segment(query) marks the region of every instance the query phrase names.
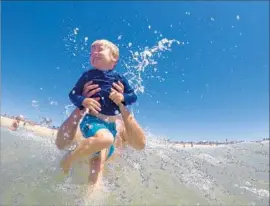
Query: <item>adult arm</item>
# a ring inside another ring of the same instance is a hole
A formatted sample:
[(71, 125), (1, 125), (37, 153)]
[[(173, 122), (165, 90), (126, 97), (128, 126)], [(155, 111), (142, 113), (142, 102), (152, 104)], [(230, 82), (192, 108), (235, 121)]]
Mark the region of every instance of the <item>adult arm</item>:
[[(128, 110), (124, 104), (120, 103), (121, 104), (118, 104), (120, 111), (124, 124), (124, 128), (120, 133), (120, 137), (128, 144), (135, 149), (140, 150), (141, 150), (145, 148), (146, 140), (144, 133), (142, 129), (138, 123)], [(122, 95), (119, 93), (123, 93), (124, 89), (124, 85), (120, 82), (113, 84), (113, 87), (109, 98), (117, 104), (117, 102), (116, 97)]]
[[(81, 136), (80, 130), (78, 130), (78, 126), (79, 122), (82, 117), (82, 112), (80, 109), (76, 108), (71, 114), (62, 124), (58, 130), (56, 139), (55, 143), (58, 148), (59, 149), (63, 149), (70, 145), (71, 142), (75, 140), (79, 140)], [(94, 95), (96, 93), (100, 91), (99, 85), (95, 84), (91, 84), (94, 82), (90, 81), (84, 85), (83, 93), (83, 96), (90, 97)], [(97, 101), (100, 99), (98, 98), (94, 98), (93, 101)]]
[(79, 121), (82, 117), (82, 111), (80, 111), (77, 107), (71, 114), (62, 124), (58, 130), (55, 143), (58, 148), (59, 149), (63, 149), (70, 145), (71, 142), (79, 137), (79, 130), (77, 133)]
[(122, 136), (121, 134), (122, 139), (128, 143), (131, 147), (137, 150), (141, 150), (145, 148), (146, 142), (146, 138), (142, 129), (138, 123), (128, 110), (123, 104), (120, 104), (119, 106), (121, 114), (125, 127), (125, 128), (122, 132)]

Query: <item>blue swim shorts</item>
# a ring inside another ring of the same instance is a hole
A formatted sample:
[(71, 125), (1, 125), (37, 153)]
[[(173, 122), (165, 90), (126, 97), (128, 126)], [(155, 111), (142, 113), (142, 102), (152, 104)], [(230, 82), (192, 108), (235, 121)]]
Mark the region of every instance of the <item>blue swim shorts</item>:
[[(113, 122), (106, 122), (100, 119), (89, 114), (86, 114), (83, 119), (80, 125), (80, 128), (84, 138), (89, 138), (93, 136), (101, 129), (108, 129), (112, 134), (114, 138), (114, 142), (117, 131), (116, 130), (116, 124)], [(114, 145), (112, 144), (109, 149), (107, 159), (113, 154), (114, 150)], [(100, 152), (98, 152), (93, 155), (99, 155)]]

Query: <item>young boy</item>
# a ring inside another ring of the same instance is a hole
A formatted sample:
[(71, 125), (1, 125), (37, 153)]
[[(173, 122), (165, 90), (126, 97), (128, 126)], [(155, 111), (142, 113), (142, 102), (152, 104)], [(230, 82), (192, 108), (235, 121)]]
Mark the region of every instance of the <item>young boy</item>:
[[(117, 114), (120, 114), (118, 105), (122, 103), (125, 105), (129, 105), (135, 102), (137, 99), (136, 95), (125, 77), (117, 73), (115, 70), (119, 57), (119, 51), (118, 47), (108, 40), (98, 40), (92, 43), (91, 48), (90, 62), (93, 68), (82, 75), (70, 93), (69, 96), (73, 104), (81, 109), (87, 108), (89, 112), (84, 117), (80, 125), (81, 132), (85, 138), (91, 138), (99, 141), (92, 141), (91, 147), (99, 151), (109, 148), (108, 158), (111, 156), (114, 150), (113, 144), (116, 133), (116, 128), (115, 123)], [(82, 94), (84, 85), (90, 81), (99, 85), (100, 91), (90, 98), (85, 98)], [(109, 97), (113, 83), (116, 83), (120, 81), (123, 84), (124, 88), (123, 94), (118, 95), (113, 102)], [(62, 162), (62, 166), (65, 172), (69, 172), (68, 171), (74, 158), (70, 157)], [(98, 105), (93, 99), (99, 99)], [(96, 152), (97, 155), (100, 152)]]

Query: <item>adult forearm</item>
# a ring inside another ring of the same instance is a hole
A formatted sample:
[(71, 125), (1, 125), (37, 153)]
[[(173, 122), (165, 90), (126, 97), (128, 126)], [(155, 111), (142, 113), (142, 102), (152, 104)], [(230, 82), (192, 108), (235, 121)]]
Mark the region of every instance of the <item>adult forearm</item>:
[(63, 123), (58, 130), (56, 140), (55, 142), (56, 146), (60, 149), (62, 149), (69, 145), (73, 140), (76, 136), (76, 134), (78, 127), (79, 122), (82, 117), (81, 111), (77, 108), (72, 112), (72, 113)]
[(146, 140), (144, 133), (142, 129), (134, 118), (123, 104), (122, 103), (119, 107), (125, 127), (124, 137), (122, 137), (129, 145), (135, 149), (140, 150), (145, 148)]

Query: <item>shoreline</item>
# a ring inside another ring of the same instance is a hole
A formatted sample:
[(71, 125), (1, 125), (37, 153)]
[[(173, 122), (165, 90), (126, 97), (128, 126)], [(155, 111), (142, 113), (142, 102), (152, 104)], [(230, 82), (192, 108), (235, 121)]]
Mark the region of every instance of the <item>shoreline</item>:
[[(26, 124), (24, 127), (23, 124), (25, 122), (21, 121), (18, 126), (24, 128), (36, 135), (45, 137), (56, 138), (57, 130), (58, 129), (51, 129), (47, 127), (43, 126), (35, 125)], [(12, 123), (15, 119), (14, 119), (7, 117), (1, 116), (1, 127), (10, 128), (10, 127)]]
[[(21, 127), (31, 132), (35, 135), (39, 136), (52, 138), (56, 138), (57, 130), (58, 129), (51, 129), (45, 126), (35, 125), (31, 125), (28, 123), (24, 126), (23, 127), (24, 122), (22, 120), (19, 124), (19, 127)], [(211, 143), (213, 144), (202, 144), (194, 142), (192, 145), (190, 142), (175, 143), (173, 142), (168, 142), (168, 144), (169, 144), (175, 148), (179, 149), (192, 148), (213, 148), (222, 147), (228, 145), (241, 143), (239, 142), (238, 142), (226, 144), (224, 143), (220, 144)], [(0, 126), (2, 127), (9, 128), (11, 128), (10, 127), (12, 123), (15, 119), (7, 117), (1, 116)], [(255, 141), (242, 141), (245, 142), (268, 142), (269, 144), (269, 140), (259, 140)]]

